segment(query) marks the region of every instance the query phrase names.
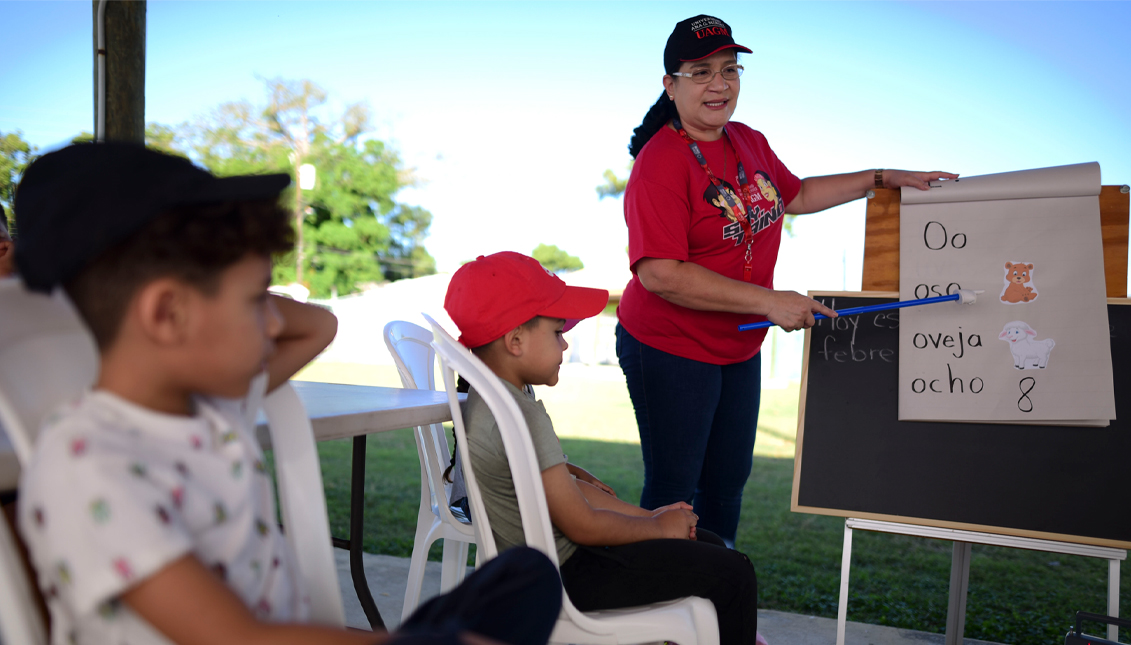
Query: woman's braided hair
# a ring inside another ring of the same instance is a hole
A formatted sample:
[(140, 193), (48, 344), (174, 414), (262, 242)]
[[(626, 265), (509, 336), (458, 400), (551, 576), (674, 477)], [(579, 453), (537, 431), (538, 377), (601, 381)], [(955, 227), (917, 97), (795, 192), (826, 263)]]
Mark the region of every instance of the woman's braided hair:
[(640, 126), (634, 129), (628, 148), (631, 156), (635, 159), (646, 143), (673, 118), (679, 116), (674, 101), (670, 99), (664, 91), (646, 114)]

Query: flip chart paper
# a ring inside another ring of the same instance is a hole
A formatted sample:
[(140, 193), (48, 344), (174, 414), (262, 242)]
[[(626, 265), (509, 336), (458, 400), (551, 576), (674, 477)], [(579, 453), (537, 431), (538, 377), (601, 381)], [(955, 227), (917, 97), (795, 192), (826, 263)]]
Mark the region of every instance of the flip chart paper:
[(900, 320), (899, 420), (1057, 422), (1067, 425), (1103, 425), (1115, 415), (1098, 198), (1101, 186), (1099, 164), (1092, 163), (981, 176), (942, 183), (928, 191), (902, 189), (900, 228), (900, 300), (950, 294), (960, 288), (982, 290), (975, 304), (942, 303), (903, 310)]

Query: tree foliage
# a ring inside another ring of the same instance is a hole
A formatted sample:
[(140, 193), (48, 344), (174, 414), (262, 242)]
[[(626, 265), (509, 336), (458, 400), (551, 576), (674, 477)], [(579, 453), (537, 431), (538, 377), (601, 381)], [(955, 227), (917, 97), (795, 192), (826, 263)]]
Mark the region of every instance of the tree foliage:
[[(625, 191), (628, 178), (621, 179), (610, 169), (606, 169), (603, 174), (605, 180), (605, 184), (596, 186), (596, 190), (600, 199), (607, 197), (620, 197)], [(634, 162), (630, 162), (628, 166), (629, 173), (630, 173)]]
[(15, 195), (15, 189), (25, 169), (36, 156), (36, 148), (22, 138), (22, 132), (18, 131), (8, 133), (0, 132), (0, 203), (9, 219), (5, 222), (13, 235), (17, 234), (12, 223), (13, 211), (12, 207)]
[(157, 123), (148, 123), (145, 129), (145, 145), (149, 148), (172, 154), (183, 155), (185, 154), (177, 148), (178, 131), (175, 128)]
[(577, 257), (569, 254), (555, 245), (540, 244), (533, 250), (532, 257), (537, 260), (549, 271), (556, 274), (572, 272), (584, 268), (583, 262)]
[[(184, 154), (221, 176), (253, 173), (286, 172), (296, 179), (282, 197), (283, 203), (302, 218), (302, 280), (315, 298), (354, 292), (368, 284), (435, 273), (435, 262), (424, 246), (432, 215), (423, 208), (397, 203), (395, 193), (415, 181), (396, 153), (379, 140), (365, 137), (372, 129), (370, 108), (365, 103), (354, 103), (335, 116), (328, 113), (326, 91), (309, 80), (264, 79), (267, 101), (259, 106), (246, 100), (224, 103), (211, 112), (176, 128), (151, 123), (147, 128), (147, 145)], [(276, 260), (273, 278), (277, 284), (296, 281), (296, 259), (294, 251)], [(318, 175), (314, 189), (297, 192), (297, 169), (306, 162), (315, 166)]]

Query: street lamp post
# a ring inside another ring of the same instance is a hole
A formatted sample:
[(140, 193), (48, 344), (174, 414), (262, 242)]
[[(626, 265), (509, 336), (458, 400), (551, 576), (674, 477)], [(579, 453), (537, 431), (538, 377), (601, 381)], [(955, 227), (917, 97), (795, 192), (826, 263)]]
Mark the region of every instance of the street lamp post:
[(305, 213), (302, 198), (302, 190), (311, 190), (315, 187), (316, 169), (312, 164), (305, 163), (297, 166), (296, 209), (295, 219), (296, 239), (296, 273), (295, 282), (302, 285), (302, 270), (304, 257), (303, 248), (303, 226)]

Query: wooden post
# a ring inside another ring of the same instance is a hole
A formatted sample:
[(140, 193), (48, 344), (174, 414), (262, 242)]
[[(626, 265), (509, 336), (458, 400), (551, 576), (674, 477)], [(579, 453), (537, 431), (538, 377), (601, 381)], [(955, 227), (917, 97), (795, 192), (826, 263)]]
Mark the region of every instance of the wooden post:
[[(147, 4), (145, 0), (107, 0), (104, 12), (104, 37), (106, 53), (105, 74), (106, 89), (105, 96), (105, 140), (110, 141), (124, 141), (144, 143), (145, 129), (145, 44)], [(93, 0), (93, 12), (94, 114), (97, 119), (98, 71), (98, 0)]]

